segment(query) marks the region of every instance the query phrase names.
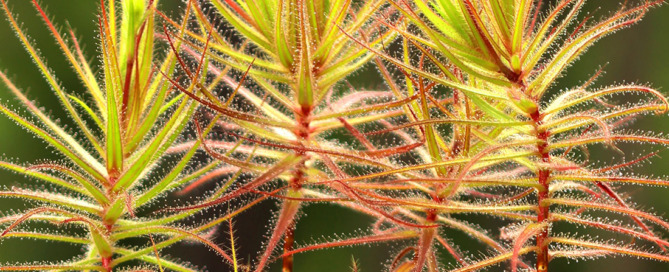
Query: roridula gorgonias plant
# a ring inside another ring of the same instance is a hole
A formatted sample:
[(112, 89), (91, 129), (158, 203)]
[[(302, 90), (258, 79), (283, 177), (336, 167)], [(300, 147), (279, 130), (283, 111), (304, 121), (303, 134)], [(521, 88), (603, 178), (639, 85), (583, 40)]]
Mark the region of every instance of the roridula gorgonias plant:
[[(162, 258), (158, 254), (161, 249), (184, 240), (196, 241), (207, 245), (232, 262), (232, 258), (221, 248), (202, 235), (206, 230), (216, 226), (218, 217), (196, 226), (185, 227), (178, 223), (197, 212), (138, 213), (144, 208), (206, 170), (194, 167), (192, 175), (183, 174), (197, 148), (177, 159), (176, 163), (166, 166), (169, 148), (175, 144), (190, 123), (199, 104), (176, 91), (165, 78), (175, 77), (177, 60), (175, 52), (169, 52), (161, 59), (156, 58), (157, 1), (134, 0), (101, 2), (101, 13), (98, 20), (99, 36), (98, 47), (101, 61), (100, 74), (94, 73), (72, 30), (65, 37), (58, 31), (36, 0), (32, 2), (72, 67), (85, 87), (85, 98), (72, 95), (62, 86), (16, 20), (6, 1), (2, 1), (2, 8), (10, 24), (76, 127), (67, 129), (50, 117), (15, 86), (4, 73), (0, 73), (2, 80), (28, 113), (22, 114), (5, 105), (0, 106), (3, 114), (47, 143), (62, 155), (62, 160), (32, 164), (18, 164), (2, 161), (2, 168), (21, 173), (44, 185), (35, 189), (13, 186), (0, 192), (3, 197), (17, 198), (36, 203), (32, 208), (15, 213), (5, 213), (0, 220), (3, 226), (2, 239), (16, 237), (60, 241), (81, 245), (86, 251), (85, 255), (71, 261), (53, 264), (45, 263), (11, 265), (3, 264), (0, 270), (62, 270), (113, 271), (136, 259), (159, 270), (194, 271), (188, 266)], [(202, 82), (208, 70), (206, 64), (193, 68), (197, 80), (189, 83), (191, 89)], [(144, 238), (145, 245), (138, 248), (123, 247), (123, 239)], [(73, 236), (57, 231), (65, 227), (84, 229), (88, 236)], [(29, 227), (32, 222), (48, 222), (52, 231), (31, 231)], [(182, 33), (189, 21), (182, 20), (177, 32)], [(183, 17), (188, 18), (189, 7)]]
[[(663, 147), (669, 143), (666, 138), (624, 129), (640, 115), (666, 113), (669, 104), (663, 94), (647, 86), (630, 84), (592, 87), (601, 70), (580, 86), (562, 90), (553, 90), (570, 65), (600, 38), (638, 22), (651, 8), (662, 5), (663, 1), (626, 2), (611, 14), (598, 20), (580, 14), (585, 0), (372, 0), (368, 1), (238, 0), (185, 1), (177, 20), (160, 11), (157, 0), (100, 1), (99, 34), (100, 73), (94, 73), (73, 34), (63, 37), (36, 1), (34, 5), (86, 89), (85, 97), (74, 96), (63, 88), (2, 0), (8, 20), (76, 127), (67, 129), (47, 115), (1, 72), (2, 81), (24, 107), (25, 115), (3, 104), (1, 112), (54, 148), (64, 159), (55, 162), (25, 163), (1, 162), (3, 168), (21, 173), (46, 186), (16, 186), (0, 191), (1, 196), (22, 199), (32, 204), (23, 211), (2, 214), (2, 239), (20, 237), (80, 244), (86, 254), (61, 263), (3, 264), (0, 270), (199, 271), (203, 268), (185, 264), (190, 256), (168, 258), (160, 251), (179, 242), (196, 242), (215, 251), (232, 271), (268, 271), (275, 260), (284, 272), (294, 271), (293, 259), (308, 251), (379, 244), (389, 256), (383, 271), (548, 271), (551, 259), (585, 259), (621, 255), (669, 262), (669, 241), (664, 239), (669, 223), (659, 216), (637, 209), (621, 191), (621, 185), (669, 186), (669, 180), (634, 175), (627, 170), (659, 153), (655, 152), (602, 165), (590, 157), (589, 147), (595, 144), (624, 155), (622, 142)], [(343, 237), (296, 241), (296, 234), (310, 233), (298, 223), (306, 205), (334, 205), (371, 218), (369, 228)], [(239, 257), (231, 220), (266, 200), (280, 205), (258, 256)], [(214, 238), (220, 224), (229, 228), (228, 245), (219, 245)], [(88, 235), (73, 235), (59, 231), (68, 226)], [(586, 235), (570, 232), (569, 225), (586, 228)], [(30, 230), (31, 224), (48, 223), (48, 228)], [(127, 240), (142, 241), (141, 246), (127, 246)], [(613, 240), (592, 238), (608, 232)], [(377, 89), (364, 90), (359, 82)], [(172, 191), (181, 201), (168, 197)], [(626, 102), (615, 102), (623, 94)]]

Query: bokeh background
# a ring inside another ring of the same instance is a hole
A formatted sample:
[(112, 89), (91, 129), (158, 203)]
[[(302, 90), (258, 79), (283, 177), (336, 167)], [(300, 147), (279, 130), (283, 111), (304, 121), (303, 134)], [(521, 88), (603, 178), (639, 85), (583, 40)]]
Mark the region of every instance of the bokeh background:
[[(598, 82), (599, 86), (625, 82), (647, 83), (669, 96), (669, 5), (651, 11), (641, 23), (603, 39), (567, 71), (566, 75), (554, 89), (558, 90), (582, 83), (602, 65), (607, 64), (606, 73)], [(16, 84), (54, 116), (63, 116), (58, 102), (5, 20), (6, 16), (2, 13), (0, 21), (0, 68), (12, 78)], [(372, 245), (363, 247), (326, 250), (298, 255), (295, 259), (295, 271), (350, 271), (351, 259), (355, 258), (364, 272), (381, 271), (388, 255), (387, 247)], [(76, 93), (83, 88), (28, 0), (9, 0), (10, 4), (42, 55), (68, 91)], [(371, 219), (334, 206), (321, 204), (308, 206), (298, 225), (297, 241), (303, 241), (353, 232), (368, 225)], [(58, 26), (72, 26), (76, 32), (93, 63), (98, 63), (96, 47), (97, 39), (96, 26), (99, 1), (89, 0), (41, 1)], [(56, 155), (41, 142), (3, 116), (0, 120), (0, 151), (3, 159), (25, 162), (35, 162), (46, 159), (57, 159)], [(66, 244), (7, 239), (0, 242), (0, 264), (38, 260), (63, 260), (82, 252), (80, 248)], [(254, 259), (267, 231), (272, 212), (277, 209), (275, 203), (267, 202), (245, 213), (236, 222), (240, 256), (248, 260)], [(669, 264), (626, 257), (611, 258), (568, 263), (564, 260), (553, 261), (551, 271), (669, 271)], [(208, 271), (228, 271), (228, 267), (211, 252), (195, 244), (183, 244), (160, 254), (180, 256)], [(669, 189), (656, 187), (629, 187), (626, 191), (639, 206), (666, 216), (669, 212)], [(652, 161), (635, 170), (643, 174), (662, 176), (669, 175), (669, 151), (664, 150)], [(645, 117), (633, 125), (633, 129), (669, 133), (669, 115), (655, 117)], [(620, 0), (588, 1), (586, 10), (596, 10), (595, 18), (617, 8)], [(0, 187), (27, 183), (25, 178), (3, 170), (0, 174)], [(11, 199), (0, 199), (0, 212), (26, 208), (25, 204)], [(163, 0), (161, 4), (166, 13), (174, 15), (183, 1)], [(592, 155), (597, 159), (605, 162), (617, 159), (621, 154), (605, 150)], [(16, 105), (10, 92), (3, 84), (0, 88), (0, 99), (5, 103)], [(626, 149), (628, 158), (633, 158), (645, 149)], [(220, 230), (218, 236), (227, 237), (226, 230)], [(280, 271), (279, 266), (274, 265), (270, 271)], [(490, 271), (502, 271), (499, 266)], [(459, 237), (450, 237), (457, 241)]]

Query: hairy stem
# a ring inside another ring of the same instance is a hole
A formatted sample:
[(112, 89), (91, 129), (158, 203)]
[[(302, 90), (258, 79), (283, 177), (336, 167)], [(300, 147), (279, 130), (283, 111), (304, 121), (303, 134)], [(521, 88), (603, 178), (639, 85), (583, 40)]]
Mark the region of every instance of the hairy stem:
[[(548, 220), (550, 216), (550, 212), (549, 205), (544, 205), (543, 201), (549, 198), (549, 185), (550, 169), (540, 169), (537, 174), (540, 186), (540, 190), (538, 193), (538, 204), (539, 208), (537, 216), (537, 222), (542, 223)], [(540, 128), (543, 121), (543, 118), (538, 109), (530, 115), (535, 125), (536, 136), (540, 141), (537, 145), (538, 152), (541, 162), (545, 164), (550, 163), (550, 155), (548, 149), (548, 132)], [(549, 236), (549, 228), (547, 223), (546, 226), (537, 236), (537, 257), (536, 268), (538, 272), (544, 272), (548, 271), (549, 256), (548, 253), (548, 245), (547, 240)]]
[(295, 223), (293, 222), (286, 232), (285, 234), (284, 243), (284, 255), (282, 259), (283, 259), (282, 272), (292, 272), (293, 270), (293, 254), (287, 255), (285, 253), (291, 252), (293, 250), (294, 242)]
[[(436, 228), (427, 228), (423, 229), (420, 237), (416, 255), (414, 259), (414, 267), (413, 272), (418, 272), (423, 271), (423, 267), (424, 267), (431, 249), (436, 232)], [(426, 223), (431, 224), (436, 221), (437, 215), (434, 210), (429, 210), (426, 215)]]
[[(302, 145), (306, 142), (308, 142), (310, 137), (310, 123), (311, 107), (301, 107), (297, 114), (297, 123), (294, 133), (298, 139), (298, 142)], [(306, 166), (304, 158), (301, 163), (297, 165), (290, 183), (291, 190), (298, 191), (301, 189), (305, 173)], [(295, 228), (295, 222), (292, 222), (284, 234), (284, 253), (293, 252)], [(282, 259), (282, 272), (293, 272), (293, 257), (291, 253), (290, 255), (284, 255)], [(302, 149), (295, 152), (297, 156), (305, 157), (306, 153)]]

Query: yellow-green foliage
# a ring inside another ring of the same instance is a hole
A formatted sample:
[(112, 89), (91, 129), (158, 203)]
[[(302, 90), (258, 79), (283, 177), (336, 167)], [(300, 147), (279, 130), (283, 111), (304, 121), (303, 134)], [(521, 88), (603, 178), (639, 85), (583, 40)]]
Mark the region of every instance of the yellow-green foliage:
[[(184, 240), (196, 241), (214, 250), (233, 271), (264, 271), (279, 258), (284, 272), (293, 271), (293, 260), (306, 251), (379, 243), (388, 247), (387, 271), (475, 271), (501, 265), (506, 270), (549, 271), (549, 262), (555, 258), (584, 259), (617, 254), (668, 261), (666, 234), (669, 223), (658, 216), (634, 208), (617, 190), (616, 184), (669, 186), (666, 180), (635, 176), (623, 170), (657, 154), (597, 167), (588, 162), (588, 145), (601, 144), (618, 152), (621, 141), (666, 147), (669, 140), (621, 128), (639, 115), (665, 113), (669, 108), (668, 100), (658, 91), (639, 84), (592, 88), (600, 71), (583, 85), (559, 92), (550, 90), (566, 69), (600, 38), (635, 23), (662, 1), (648, 1), (623, 7), (594, 23), (578, 17), (585, 0), (562, 0), (543, 8), (541, 0), (372, 0), (368, 1), (238, 0), (186, 1), (178, 20), (159, 12), (157, 0), (104, 1), (99, 23), (101, 74), (94, 74), (74, 38), (68, 44), (34, 0), (35, 6), (87, 90), (86, 97), (74, 97), (61, 87), (11, 14), (5, 0), (1, 0), (8, 19), (76, 126), (77, 138), (38, 108), (0, 72), (0, 77), (33, 117), (27, 118), (3, 105), (0, 109), (5, 115), (38, 136), (62, 154), (63, 161), (25, 166), (2, 161), (1, 166), (53, 185), (47, 189), (5, 189), (0, 195), (38, 202), (35, 207), (1, 217), (2, 239), (21, 237), (69, 242), (87, 248), (85, 257), (57, 264), (3, 266), (0, 270), (126, 270), (135, 259), (154, 270), (194, 271), (198, 268), (182, 264), (189, 256), (172, 261), (161, 256), (162, 249)], [(369, 228), (343, 239), (319, 239), (312, 243), (295, 242), (305, 204), (334, 204), (372, 218)], [(250, 259), (239, 255), (231, 220), (257, 204), (272, 199), (281, 203), (263, 251)], [(37, 220), (55, 225), (79, 225), (89, 236), (70, 236), (26, 229)], [(183, 203), (164, 201), (167, 193), (178, 188), (181, 196), (217, 179), (225, 180), (215, 188)], [(595, 239), (554, 228), (560, 222), (585, 227), (590, 233), (612, 232), (620, 241)], [(226, 247), (218, 246), (207, 233), (223, 222), (229, 230)], [(379, 89), (361, 90), (347, 81), (353, 78), (378, 82)], [(616, 104), (611, 96), (627, 94), (639, 102)], [(126, 248), (121, 241), (132, 238), (145, 242), (141, 248)], [(452, 241), (455, 232), (468, 235), (467, 247)], [(229, 209), (220, 217), (205, 213), (223, 205)], [(185, 220), (204, 214), (204, 220), (194, 225)], [(477, 225), (482, 214), (493, 223)], [(379, 73), (368, 77), (370, 67)], [(155, 208), (157, 200), (168, 203)], [(351, 270), (359, 270), (355, 259)]]

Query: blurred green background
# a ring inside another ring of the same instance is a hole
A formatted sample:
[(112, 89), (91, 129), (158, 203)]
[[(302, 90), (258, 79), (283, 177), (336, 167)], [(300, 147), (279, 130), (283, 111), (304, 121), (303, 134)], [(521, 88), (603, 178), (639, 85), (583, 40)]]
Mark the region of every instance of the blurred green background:
[[(555, 89), (566, 88), (583, 82), (602, 65), (608, 63), (605, 74), (598, 82), (599, 86), (625, 82), (636, 82), (651, 85), (669, 96), (669, 7), (665, 6), (654, 10), (639, 24), (603, 39), (573, 66)], [(12, 78), (15, 84), (55, 116), (64, 116), (52, 92), (11, 30), (4, 14), (0, 23), (0, 68)], [(358, 260), (363, 272), (381, 271), (389, 256), (386, 246), (373, 246), (320, 251), (295, 256), (295, 271), (349, 271), (352, 255)], [(28, 0), (13, 0), (10, 4), (50, 67), (58, 75), (62, 85), (70, 92), (77, 93), (82, 87)], [(309, 205), (298, 226), (297, 241), (308, 241), (312, 238), (319, 239), (333, 234), (350, 233), (369, 225), (370, 219), (330, 205)], [(99, 1), (88, 0), (42, 1), (53, 20), (60, 26), (73, 26), (91, 60), (95, 63), (97, 37), (96, 28)], [(0, 152), (4, 159), (29, 163), (49, 159), (57, 159), (56, 155), (42, 143), (4, 117), (0, 118)], [(43, 243), (31, 241), (5, 240), (0, 243), (0, 263), (49, 259), (54, 260), (63, 260), (73, 255), (82, 253), (80, 248), (60, 243)], [(249, 256), (256, 256), (268, 225), (267, 221), (277, 206), (269, 202), (246, 213), (236, 221), (241, 249), (240, 256), (253, 261)], [(669, 271), (669, 264), (624, 257), (617, 257), (590, 261), (570, 262), (559, 260), (553, 262), (553, 271)], [(626, 191), (638, 205), (665, 216), (669, 211), (669, 189), (653, 187), (631, 187)], [(166, 251), (162, 254), (180, 256), (200, 266), (206, 266), (208, 271), (229, 271), (218, 257), (200, 246), (187, 244)], [(641, 173), (662, 176), (669, 174), (669, 153), (664, 149), (653, 162), (635, 170)], [(631, 127), (636, 130), (652, 130), (656, 132), (669, 132), (669, 118), (665, 115), (656, 117), (645, 117)], [(591, 1), (586, 5), (589, 11), (601, 6), (594, 18), (618, 7), (619, 0)], [(30, 183), (24, 177), (4, 171), (0, 173), (0, 186)], [(0, 212), (25, 208), (25, 204), (9, 199), (0, 199)], [(173, 15), (182, 1), (164, 0), (162, 9)], [(599, 161), (608, 162), (622, 155), (614, 152), (600, 152), (594, 155)], [(0, 88), (0, 99), (5, 103), (16, 105), (10, 93), (3, 84)], [(639, 150), (627, 149), (628, 159), (649, 149), (639, 147)], [(221, 242), (225, 242), (226, 232), (220, 229)], [(504, 269), (498, 267), (490, 271), (500, 271)], [(280, 271), (276, 265), (270, 270)]]

